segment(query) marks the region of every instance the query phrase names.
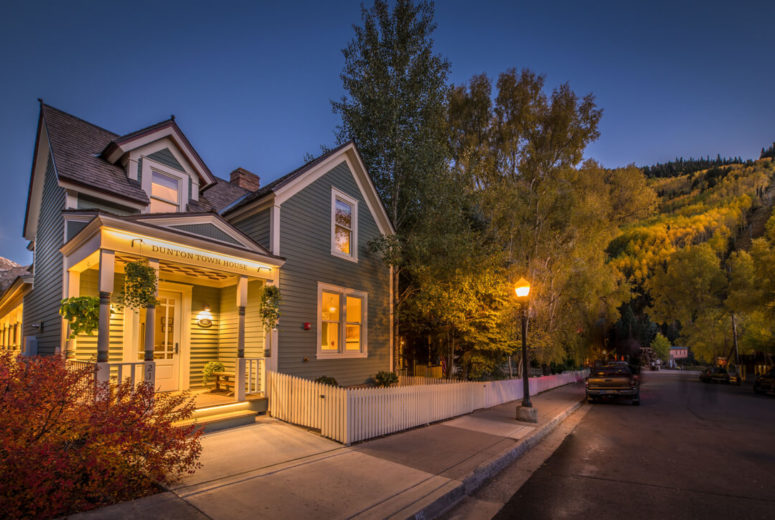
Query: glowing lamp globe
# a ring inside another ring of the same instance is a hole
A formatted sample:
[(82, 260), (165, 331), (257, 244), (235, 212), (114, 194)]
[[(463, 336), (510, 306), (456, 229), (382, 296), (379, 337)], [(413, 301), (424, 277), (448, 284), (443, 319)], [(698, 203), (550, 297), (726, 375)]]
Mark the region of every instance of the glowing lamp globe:
[(515, 288), (516, 295), (518, 299), (524, 300), (528, 298), (530, 290), (530, 283), (524, 278), (520, 278), (518, 282), (516, 283)]

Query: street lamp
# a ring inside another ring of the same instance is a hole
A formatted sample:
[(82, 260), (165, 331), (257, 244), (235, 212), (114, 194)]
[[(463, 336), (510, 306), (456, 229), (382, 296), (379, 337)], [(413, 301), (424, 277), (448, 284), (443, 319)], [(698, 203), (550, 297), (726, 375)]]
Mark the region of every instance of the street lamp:
[(524, 278), (520, 278), (515, 286), (515, 291), (520, 313), (522, 330), (522, 347), (523, 369), (523, 397), (522, 404), (517, 409), (517, 420), (529, 422), (537, 422), (537, 411), (532, 406), (529, 393), (528, 369), (527, 346), (526, 338), (527, 330), (527, 315), (530, 289), (530, 283)]

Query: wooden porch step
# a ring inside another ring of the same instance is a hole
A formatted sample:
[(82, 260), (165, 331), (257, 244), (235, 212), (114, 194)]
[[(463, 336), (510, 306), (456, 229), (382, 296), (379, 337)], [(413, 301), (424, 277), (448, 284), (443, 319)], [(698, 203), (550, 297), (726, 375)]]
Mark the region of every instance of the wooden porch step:
[(180, 426), (188, 426), (194, 423), (202, 427), (206, 433), (220, 430), (254, 423), (258, 412), (253, 409), (250, 402), (241, 402), (232, 404), (216, 406), (195, 410), (192, 419), (176, 423)]

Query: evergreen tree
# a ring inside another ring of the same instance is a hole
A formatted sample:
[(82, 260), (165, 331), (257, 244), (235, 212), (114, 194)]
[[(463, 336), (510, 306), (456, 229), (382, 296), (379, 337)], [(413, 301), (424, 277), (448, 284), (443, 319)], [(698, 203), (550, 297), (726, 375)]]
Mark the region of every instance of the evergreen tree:
[(341, 142), (354, 140), (393, 222), (399, 232), (409, 230), (418, 218), (427, 185), (446, 168), (445, 104), (449, 63), (434, 51), (431, 35), (435, 28), (432, 3), (423, 1), (416, 4), (410, 0), (398, 0), (391, 12), (387, 0), (376, 0), (372, 9), (362, 8), (363, 26), (354, 27), (355, 37), (344, 50), (345, 66), (341, 76), (346, 94), (339, 102), (332, 102), (334, 112), (342, 116), (337, 138)]
[(445, 128), (448, 62), (433, 51), (433, 3), (424, 1), (398, 0), (392, 10), (386, 0), (376, 0), (370, 9), (362, 7), (362, 26), (354, 26), (355, 36), (343, 51), (345, 63), (341, 76), (346, 94), (341, 100), (332, 103), (333, 109), (342, 119), (337, 133), (339, 142), (354, 140), (380, 196), (397, 231), (397, 235), (373, 245), (394, 268), (392, 282), (395, 296), (394, 351), (400, 367), (402, 356), (399, 347), (401, 309), (413, 291), (407, 251), (417, 224), (423, 216), (423, 207), (428, 204), (429, 192), (447, 172), (447, 154)]

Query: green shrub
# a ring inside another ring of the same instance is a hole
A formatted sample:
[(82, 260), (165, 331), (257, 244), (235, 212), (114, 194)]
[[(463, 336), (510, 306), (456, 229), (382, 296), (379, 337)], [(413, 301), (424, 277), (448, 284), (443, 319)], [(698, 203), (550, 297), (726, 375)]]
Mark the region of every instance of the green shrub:
[(335, 378), (323, 375), (314, 380), (316, 381), (314, 382), (332, 386), (339, 386), (337, 381)]
[(374, 378), (377, 387), (389, 387), (399, 382), (398, 376), (393, 372), (381, 371), (376, 374)]
[(146, 308), (157, 303), (156, 295), (157, 285), (157, 281), (156, 270), (143, 261), (126, 262), (124, 285), (117, 297), (117, 302), (120, 306), (135, 309)]
[(202, 372), (203, 374), (203, 382), (206, 384), (213, 377), (215, 372), (221, 372), (225, 370), (225, 367), (223, 363), (219, 361), (210, 361), (205, 364)]
[(80, 334), (91, 334), (98, 328), (99, 322), (99, 299), (95, 297), (83, 296), (79, 297), (73, 297), (61, 300), (59, 312), (69, 324), (70, 333), (69, 338), (71, 339)]

